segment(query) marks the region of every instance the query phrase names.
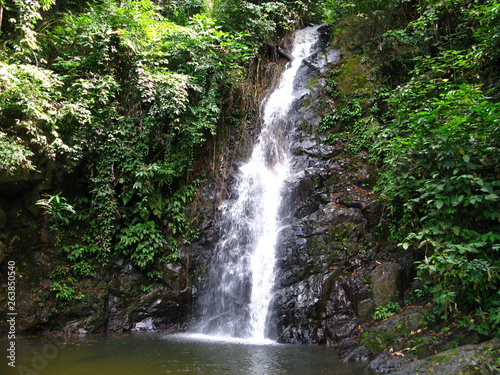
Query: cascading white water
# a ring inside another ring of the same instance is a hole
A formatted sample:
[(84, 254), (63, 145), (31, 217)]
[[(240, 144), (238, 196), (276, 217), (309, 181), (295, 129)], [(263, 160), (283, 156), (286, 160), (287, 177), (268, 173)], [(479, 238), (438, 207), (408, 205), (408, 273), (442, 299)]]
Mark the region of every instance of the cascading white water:
[(266, 320), (272, 295), (274, 281), (275, 247), (281, 224), (279, 215), (282, 199), (283, 186), (290, 173), (290, 155), (289, 136), (291, 132), (290, 123), (287, 118), (292, 105), (298, 94), (294, 90), (294, 81), (304, 59), (315, 52), (315, 45), (318, 40), (318, 26), (296, 31), (292, 51), (293, 58), (282, 75), (279, 87), (271, 94), (265, 103), (263, 111), (263, 125), (261, 133), (248, 162), (241, 167), (237, 180), (237, 199), (225, 201), (222, 207), (221, 226), (222, 234), (209, 269), (205, 291), (201, 298), (201, 320), (198, 330), (211, 335), (250, 338), (260, 341), (266, 337)]

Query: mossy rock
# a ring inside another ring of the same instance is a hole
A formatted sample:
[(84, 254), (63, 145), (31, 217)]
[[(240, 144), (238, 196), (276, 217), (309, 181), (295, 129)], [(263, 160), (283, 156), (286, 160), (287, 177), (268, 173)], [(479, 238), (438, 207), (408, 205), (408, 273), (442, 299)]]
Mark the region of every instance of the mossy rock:
[(336, 77), (337, 87), (339, 90), (346, 94), (351, 94), (356, 92), (369, 93), (372, 91), (371, 85), (368, 79), (369, 73), (366, 67), (363, 63), (361, 56), (354, 54), (352, 55), (347, 55), (341, 62), (341, 67), (339, 75)]
[(336, 46), (340, 45), (343, 50), (356, 53), (361, 52), (364, 47), (371, 41), (374, 36), (379, 33), (377, 20), (373, 18), (359, 17), (361, 16), (353, 15), (355, 16), (346, 17), (332, 28), (331, 34), (332, 40), (332, 45)]
[(392, 316), (367, 330), (362, 335), (362, 343), (375, 353), (380, 353), (399, 339), (406, 336), (424, 326), (424, 315), (416, 308), (411, 308)]
[(375, 306), (381, 306), (390, 301), (399, 301), (402, 290), (401, 283), (402, 285), (402, 267), (397, 263), (383, 263), (374, 270), (371, 275), (371, 284), (372, 296)]
[(498, 369), (499, 364), (500, 346), (500, 339), (496, 338), (478, 345), (465, 345), (436, 354), (423, 360), (413, 362), (408, 365), (408, 369), (414, 373), (418, 373), (448, 375), (491, 375), (500, 373)]

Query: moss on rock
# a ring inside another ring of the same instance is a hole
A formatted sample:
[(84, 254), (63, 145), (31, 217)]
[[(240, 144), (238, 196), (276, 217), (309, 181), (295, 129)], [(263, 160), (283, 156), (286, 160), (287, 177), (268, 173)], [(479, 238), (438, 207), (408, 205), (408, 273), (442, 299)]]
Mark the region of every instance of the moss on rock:
[(363, 332), (361, 342), (371, 350), (376, 353), (380, 353), (395, 342), (401, 337), (406, 336), (424, 326), (424, 315), (416, 308), (410, 308), (399, 314), (393, 316), (374, 326)]

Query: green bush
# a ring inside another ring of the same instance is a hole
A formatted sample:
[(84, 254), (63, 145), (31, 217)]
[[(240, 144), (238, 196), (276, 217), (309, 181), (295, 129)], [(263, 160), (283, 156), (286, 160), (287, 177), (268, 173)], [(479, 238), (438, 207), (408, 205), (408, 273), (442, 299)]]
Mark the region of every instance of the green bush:
[[(240, 82), (249, 61), (255, 56), (260, 42), (246, 32), (226, 32), (208, 16), (205, 1), (166, 1), (157, 5), (148, 0), (118, 2), (113, 0), (82, 4), (75, 10), (46, 14), (50, 19), (41, 21), (41, 14), (33, 13), (50, 6), (52, 2), (48, 0), (34, 4), (12, 4), (19, 9), (14, 36), (0, 56), (0, 168), (11, 175), (23, 168), (35, 170), (41, 155), (57, 160), (64, 174), (74, 182), (66, 199), (58, 194), (50, 195), (39, 201), (62, 252), (68, 275), (75, 280), (93, 274), (96, 263), (107, 264), (122, 256), (139, 268), (151, 271), (158, 262), (178, 260), (178, 247), (189, 242), (197, 233), (187, 218), (186, 207), (195, 194), (200, 171), (193, 171), (194, 163), (209, 138), (214, 135), (219, 124), (222, 103)], [(259, 18), (251, 21), (266, 24), (271, 29), (285, 7), (281, 2), (255, 7)], [(52, 288), (58, 299), (70, 300), (70, 291), (55, 273), (56, 285)]]
[(124, 254), (129, 256), (133, 263), (142, 269), (151, 264), (157, 259), (158, 255), (165, 252), (166, 241), (160, 230), (158, 229), (153, 221), (147, 221), (149, 222), (135, 224), (122, 229), (119, 242), (116, 248)]
[(500, 187), (497, 171), (500, 159), (498, 122), (500, 117), (500, 104), (492, 102), (484, 95), (479, 86), (463, 84), (455, 85), (442, 78), (431, 81), (412, 81), (395, 93), (390, 101), (399, 107), (392, 124), (382, 132), (385, 154), (383, 174), (378, 186), (388, 202), (388, 212), (397, 222), (393, 229), (393, 236), (398, 239), (404, 248), (412, 247), (420, 249), (423, 259), (418, 265), (419, 274), (427, 279), (427, 286), (436, 304), (436, 313), (444, 319), (457, 311), (467, 312), (476, 311), (489, 329), (482, 329), (483, 333), (498, 330), (499, 322), (497, 313), (500, 302), (498, 291), (500, 276), (500, 229), (498, 223), (500, 219), (499, 201)]
[(398, 311), (400, 310), (400, 305), (396, 303), (391, 301), (388, 301), (385, 305), (376, 307), (373, 316), (373, 320), (384, 320), (388, 318)]
[[(188, 227), (184, 212), (191, 190), (190, 175), (197, 150), (216, 129), (224, 89), (235, 83), (231, 74), (240, 74), (243, 65), (252, 55), (252, 49), (238, 36), (225, 33), (210, 18), (200, 14), (194, 15), (181, 26), (163, 18), (151, 2), (145, 0), (118, 4), (110, 0), (79, 13), (68, 13), (46, 30), (47, 44), (43, 45), (49, 67), (61, 76), (62, 91), (69, 100), (78, 101), (80, 116), (65, 117), (60, 126), (62, 139), (78, 152), (72, 163), (73, 173), (82, 176), (86, 198), (78, 200), (75, 222), (80, 231), (88, 227), (89, 234), (80, 245), (84, 247), (97, 245), (104, 254), (124, 254), (143, 269), (164, 252), (176, 254), (176, 246), (195, 234)], [(151, 230), (139, 237), (151, 242), (152, 249), (130, 242), (141, 230)], [(158, 234), (154, 229), (164, 224), (168, 233)]]
[(57, 155), (70, 154), (74, 151), (62, 140), (58, 123), (68, 114), (79, 108), (79, 105), (62, 98), (60, 91), (62, 84), (61, 78), (49, 70), (26, 64), (0, 62), (0, 156), (0, 169), (10, 174), (21, 168), (36, 169), (32, 158), (41, 154), (54, 159)]

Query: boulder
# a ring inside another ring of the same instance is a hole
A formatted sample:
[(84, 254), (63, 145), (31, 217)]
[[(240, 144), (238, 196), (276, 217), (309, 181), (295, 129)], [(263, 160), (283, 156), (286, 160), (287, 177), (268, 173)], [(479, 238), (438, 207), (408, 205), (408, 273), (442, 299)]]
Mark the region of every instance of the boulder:
[(439, 353), (428, 358), (410, 363), (404, 366), (400, 372), (394, 374), (402, 375), (406, 373), (434, 373), (442, 375), (488, 375), (499, 374), (498, 365), (498, 360), (500, 352), (500, 339), (497, 338), (477, 345), (466, 345)]
[(412, 307), (392, 316), (377, 324), (367, 329), (362, 335), (362, 343), (372, 351), (376, 353), (382, 352), (390, 344), (394, 342), (399, 338), (409, 334), (424, 326), (424, 317), (420, 309), (416, 307)]
[(397, 263), (383, 263), (371, 272), (371, 279), (372, 299), (375, 306), (381, 306), (390, 301), (397, 301), (401, 299), (402, 295), (401, 285), (403, 285), (402, 280), (402, 267)]
[(500, 352), (500, 339), (496, 338), (476, 345), (466, 345), (451, 349), (442, 352), (420, 360), (409, 359), (386, 352), (379, 355), (366, 367), (366, 373), (370, 375), (375, 374), (409, 375), (416, 374), (462, 375), (490, 375), (499, 374), (498, 367), (498, 356)]

